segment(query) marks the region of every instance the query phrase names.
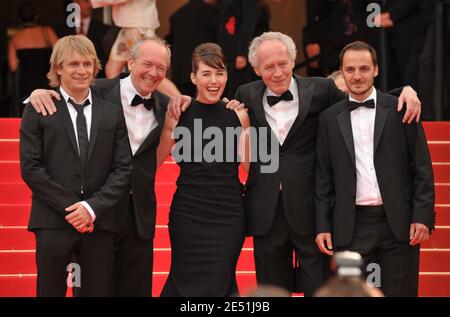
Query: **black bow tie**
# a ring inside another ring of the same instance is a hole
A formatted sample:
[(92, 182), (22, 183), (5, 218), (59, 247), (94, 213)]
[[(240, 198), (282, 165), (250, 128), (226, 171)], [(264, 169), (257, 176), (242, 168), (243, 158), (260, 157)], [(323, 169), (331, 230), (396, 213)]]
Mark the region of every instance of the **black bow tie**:
[(351, 101), (348, 102), (348, 107), (350, 112), (359, 108), (360, 107), (364, 107), (368, 108), (373, 109), (375, 108), (375, 104), (374, 99), (370, 99), (362, 103)]
[(145, 108), (149, 111), (151, 111), (155, 105), (155, 99), (152, 97), (147, 99), (143, 99), (141, 96), (137, 95), (135, 95), (131, 103), (131, 106), (134, 107), (139, 106), (137, 105), (143, 104)]
[(285, 101), (289, 101), (293, 100), (293, 96), (291, 92), (288, 90), (285, 92), (280, 96), (267, 96), (267, 101), (270, 107), (274, 106), (275, 105), (279, 102), (284, 100)]

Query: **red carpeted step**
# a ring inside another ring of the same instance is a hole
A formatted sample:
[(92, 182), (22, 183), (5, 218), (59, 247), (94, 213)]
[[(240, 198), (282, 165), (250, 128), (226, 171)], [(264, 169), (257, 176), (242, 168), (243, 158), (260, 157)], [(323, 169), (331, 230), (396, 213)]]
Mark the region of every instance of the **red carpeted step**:
[[(420, 272), (448, 272), (450, 268), (450, 249), (440, 249), (436, 250), (430, 249), (422, 249), (420, 257)], [(449, 292), (450, 290), (450, 284), (449, 286)]]
[(0, 204), (0, 226), (27, 226), (29, 218), (30, 204)]
[(419, 296), (434, 297), (450, 297), (450, 274), (447, 272), (443, 274), (421, 274), (419, 280)]
[(155, 178), (157, 182), (171, 182), (175, 183), (179, 174), (180, 169), (178, 165), (170, 162), (164, 162), (157, 170), (157, 172)]
[(450, 158), (450, 141), (445, 141), (445, 143), (444, 143), (440, 141), (429, 141), (428, 144), (431, 156), (432, 161), (435, 162), (449, 162)]
[(436, 184), (435, 187), (435, 195), (436, 193), (435, 199), (435, 203), (438, 204), (450, 204), (450, 186), (446, 185), (442, 185)]
[(36, 297), (36, 277), (34, 276), (16, 277), (18, 276), (0, 276), (0, 297)]
[[(421, 244), (421, 248), (427, 249), (432, 248), (446, 249), (450, 249), (450, 229), (448, 228), (438, 228), (437, 230), (433, 232), (429, 240)], [(449, 272), (450, 270), (450, 265), (449, 267)]]
[(436, 225), (441, 226), (450, 226), (450, 205), (438, 205), (435, 207), (436, 213)]
[(0, 161), (0, 181), (4, 183), (11, 182), (17, 182), (21, 180), (20, 167), (19, 161)]
[(433, 163), (434, 181), (437, 183), (450, 183), (450, 163)]
[(161, 204), (170, 204), (172, 200), (173, 194), (175, 193), (176, 189), (176, 188), (175, 184), (162, 184), (164, 185), (157, 186), (156, 185), (155, 190), (157, 198), (157, 202)]
[(156, 225), (162, 225), (167, 226), (169, 222), (169, 218), (170, 204), (162, 204), (158, 203), (157, 207), (156, 216)]
[(450, 138), (449, 132), (450, 130), (450, 122), (423, 122), (424, 129), (426, 134), (427, 140), (439, 141), (442, 140), (449, 140)]
[(0, 161), (18, 161), (19, 159), (19, 142), (14, 140), (0, 140)]
[(20, 204), (31, 203), (31, 191), (24, 182), (17, 183), (0, 183), (0, 202), (3, 204)]
[(20, 129), (20, 119), (8, 118), (0, 118), (0, 139), (19, 139)]
[(35, 256), (35, 250), (12, 251), (6, 250), (0, 250), (0, 275), (5, 274), (27, 274), (36, 273)]
[(35, 250), (35, 241), (34, 234), (28, 231), (24, 228), (4, 228), (0, 227), (0, 250)]

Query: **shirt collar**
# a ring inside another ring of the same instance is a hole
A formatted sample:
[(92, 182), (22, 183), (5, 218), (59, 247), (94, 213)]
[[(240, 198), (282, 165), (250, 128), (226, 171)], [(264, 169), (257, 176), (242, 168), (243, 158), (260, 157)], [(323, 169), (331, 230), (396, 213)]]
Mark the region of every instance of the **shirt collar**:
[(151, 97), (152, 93), (146, 96), (141, 96), (134, 86), (131, 80), (131, 76), (130, 75), (122, 79), (121, 80), (121, 84), (125, 89), (127, 101), (127, 104), (130, 105), (135, 95), (138, 95), (145, 99), (147, 99)]
[[(61, 85), (59, 88), (62, 95), (66, 103), (68, 103), (69, 98), (75, 101), (75, 98), (71, 97), (62, 87)], [(87, 100), (89, 100), (90, 104), (92, 104), (92, 96), (91, 91), (89, 88), (88, 95), (80, 104), (82, 104)]]
[[(364, 102), (368, 100), (373, 99), (374, 101), (375, 107), (377, 103), (377, 92), (374, 86), (372, 86), (372, 91), (370, 95), (364, 100), (362, 102)], [(349, 95), (349, 101), (351, 101), (361, 103), (361, 101), (359, 101), (355, 99)]]

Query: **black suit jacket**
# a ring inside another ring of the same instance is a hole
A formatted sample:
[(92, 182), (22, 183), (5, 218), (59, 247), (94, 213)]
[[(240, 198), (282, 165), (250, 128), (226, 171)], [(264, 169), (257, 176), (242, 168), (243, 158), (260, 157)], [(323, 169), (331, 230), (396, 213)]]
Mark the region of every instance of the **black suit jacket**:
[[(161, 131), (164, 124), (164, 118), (169, 98), (165, 95), (155, 90), (152, 94), (156, 101), (156, 105), (154, 109), (158, 126), (151, 131), (138, 150), (132, 158), (132, 164), (131, 181), (129, 191), (123, 196), (119, 205), (122, 210), (128, 210), (131, 196), (133, 200), (134, 212), (138, 235), (143, 239), (151, 239), (154, 237), (156, 218), (156, 202), (155, 187), (156, 161), (156, 150), (159, 143)], [(122, 108), (120, 89), (120, 77), (111, 80), (103, 79), (97, 79), (93, 88), (93, 92), (110, 103), (114, 103)], [(131, 156), (131, 150), (128, 142), (128, 151)], [(129, 195), (131, 189), (132, 195)]]
[[(374, 134), (374, 165), (386, 215), (392, 231), (396, 239), (400, 241), (407, 241), (409, 236), (410, 223), (422, 223), (430, 229), (434, 227), (434, 186), (432, 165), (423, 128), (421, 124), (406, 125), (402, 123), (403, 113), (396, 112), (397, 98), (377, 92), (377, 101)], [(351, 242), (353, 236), (355, 221), (356, 173), (354, 140), (353, 139), (350, 115), (347, 104), (347, 99), (335, 105), (320, 116), (319, 130), (317, 147), (316, 182), (316, 196), (315, 200), (316, 212), (316, 233), (331, 232), (334, 240), (334, 245), (338, 247), (347, 247)]]
[[(92, 121), (89, 145), (87, 167), (85, 173), (81, 171), (78, 151), (73, 124), (65, 101), (54, 101), (58, 110), (54, 115), (45, 117), (37, 113), (29, 103), (25, 108), (20, 129), (20, 157), (22, 177), (32, 191), (32, 205), (28, 229), (33, 230), (41, 228), (64, 228), (72, 226), (63, 218), (67, 215), (65, 208), (77, 202), (84, 200), (90, 205), (96, 214), (95, 229), (100, 230), (116, 231), (118, 214), (120, 210), (116, 207), (128, 185), (131, 170), (125, 121), (121, 109), (93, 96), (92, 113)], [(81, 194), (82, 179), (84, 179), (84, 195)]]
[[(288, 224), (293, 231), (302, 235), (311, 235), (315, 234), (314, 223), (314, 171), (318, 118), (321, 112), (333, 104), (346, 97), (334, 84), (332, 80), (321, 78), (303, 78), (295, 76), (297, 84), (299, 99), (299, 113), (290, 130), (282, 146), (279, 145), (279, 167), (275, 173), (261, 173), (262, 161), (252, 162), (246, 186), (245, 199), (248, 235), (264, 235), (270, 228), (275, 214), (281, 182), (282, 183), (283, 203)], [(241, 86), (236, 93), (236, 99), (244, 103), (248, 107), (251, 124), (254, 128), (266, 127), (268, 132), (272, 133), (269, 125), (266, 120), (262, 100), (266, 87), (262, 80)]]

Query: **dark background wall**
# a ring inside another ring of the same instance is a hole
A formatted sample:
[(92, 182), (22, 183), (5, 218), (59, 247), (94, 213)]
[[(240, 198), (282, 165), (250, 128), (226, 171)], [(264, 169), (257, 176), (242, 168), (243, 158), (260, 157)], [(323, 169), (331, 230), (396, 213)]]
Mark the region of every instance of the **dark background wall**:
[[(299, 49), (301, 46), (301, 33), (306, 21), (306, 0), (286, 0), (280, 1), (266, 0), (270, 6), (272, 14), (271, 29), (283, 32), (292, 36)], [(67, 4), (71, 2), (70, 0), (25, 0), (35, 4), (38, 9), (39, 15), (39, 24), (52, 26), (59, 35), (63, 35), (67, 12), (66, 11)], [(181, 6), (187, 2), (187, 0), (158, 0), (157, 3), (160, 19), (161, 27), (157, 30), (157, 34), (163, 38), (168, 32), (169, 28), (168, 22), (170, 15)], [(17, 17), (17, 7), (24, 1), (2, 0), (0, 3), (0, 27), (12, 30), (19, 25), (19, 21)], [(96, 10), (95, 14), (101, 19), (102, 17), (102, 10)], [(300, 48), (298, 60), (303, 60), (303, 53)]]
[[(306, 4), (307, 0), (283, 0), (281, 1), (265, 0), (270, 5), (272, 18), (271, 23), (271, 30), (278, 31), (288, 34), (295, 40), (297, 47), (301, 49), (301, 33), (306, 21)], [(168, 20), (170, 15), (177, 9), (187, 2), (187, 0), (159, 0), (157, 2), (160, 18), (161, 26), (157, 31), (157, 35), (164, 37), (168, 32)], [(302, 50), (299, 49), (298, 60), (302, 60), (304, 59)]]

